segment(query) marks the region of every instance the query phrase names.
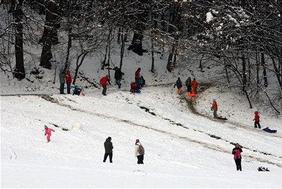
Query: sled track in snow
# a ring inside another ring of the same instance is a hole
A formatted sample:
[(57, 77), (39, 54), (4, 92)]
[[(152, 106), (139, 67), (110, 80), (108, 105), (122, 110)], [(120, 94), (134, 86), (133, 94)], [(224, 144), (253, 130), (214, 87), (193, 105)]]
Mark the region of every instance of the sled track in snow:
[[(99, 113), (95, 112), (92, 112), (77, 108), (72, 107), (71, 105), (65, 104), (52, 97), (48, 95), (41, 95), (41, 98), (52, 103), (54, 103), (60, 106), (68, 108), (74, 111), (85, 113), (90, 115), (94, 115), (100, 117), (108, 119), (111, 119), (115, 121), (125, 123), (132, 126), (136, 126), (148, 129), (157, 132), (169, 135), (170, 136), (178, 138), (189, 141), (190, 142), (198, 144), (207, 148), (213, 150), (225, 153), (230, 154), (230, 150), (227, 150), (221, 147), (216, 145), (210, 144), (190, 138), (185, 136), (181, 136), (170, 132), (158, 129), (153, 128), (149, 126), (139, 124), (129, 120), (119, 118), (112, 116)], [(261, 162), (270, 164), (275, 165), (278, 167), (282, 168), (282, 164), (281, 163), (277, 163), (263, 158), (252, 156), (254, 155), (246, 155), (245, 157)], [(214, 138), (216, 140), (221, 140), (228, 143), (233, 144), (235, 144), (234, 143), (217, 136), (200, 131), (201, 130), (192, 129), (193, 131), (200, 132), (206, 134), (210, 137)], [(259, 154), (271, 156), (275, 158), (282, 159), (282, 157), (279, 157), (272, 154), (259, 151), (248, 148), (244, 148), (246, 149)], [(180, 123), (174, 122), (173, 120), (159, 116), (160, 117), (165, 120), (169, 121), (171, 124), (182, 127), (186, 129), (191, 129), (187, 127)], [(145, 110), (146, 112), (146, 108), (138, 107)], [(152, 116), (158, 116), (157, 114), (153, 115), (151, 112)], [(70, 99), (66, 97), (65, 97), (64, 98), (68, 100)], [(147, 112), (150, 113), (149, 109)], [(57, 125), (57, 127), (61, 127), (59, 126)]]
[[(227, 125), (223, 125), (232, 129), (237, 128), (239, 128), (253, 132), (259, 133), (262, 131), (260, 130), (256, 130), (252, 128), (247, 125), (242, 124), (234, 121), (229, 120), (225, 120), (215, 119), (206, 115), (199, 113), (196, 109), (194, 105), (195, 101), (193, 101), (189, 99), (184, 95), (186, 94), (181, 94), (180, 99), (184, 99), (187, 102), (188, 106), (188, 107), (193, 114), (200, 116), (215, 122), (226, 123), (232, 124), (231, 125), (231, 126)], [(211, 83), (202, 83), (198, 94), (200, 94), (202, 93), (209, 88), (213, 86), (212, 85)], [(282, 136), (276, 135), (271, 135), (271, 137), (279, 138), (282, 139)], [(234, 127), (235, 125), (237, 127)], [(233, 124), (234, 126), (232, 126)]]

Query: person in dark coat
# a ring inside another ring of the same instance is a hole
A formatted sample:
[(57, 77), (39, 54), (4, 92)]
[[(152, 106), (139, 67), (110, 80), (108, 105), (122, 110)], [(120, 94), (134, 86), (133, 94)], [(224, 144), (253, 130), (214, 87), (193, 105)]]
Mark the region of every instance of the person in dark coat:
[(180, 94), (182, 90), (182, 82), (179, 76), (174, 86), (175, 87), (176, 85), (177, 89), (177, 93)]
[(192, 77), (188, 77), (186, 81), (185, 80), (185, 84), (187, 88), (187, 92), (191, 92), (192, 90), (192, 86), (191, 81), (192, 83), (191, 78)]
[(64, 92), (65, 78), (65, 70), (62, 68), (59, 73), (60, 87), (60, 94), (66, 94)]
[(103, 162), (106, 162), (107, 157), (109, 156), (110, 163), (112, 163), (113, 151), (112, 153), (113, 146), (111, 141), (111, 137), (108, 137), (104, 143), (105, 152)]
[(237, 172), (238, 170), (242, 171), (241, 162), (242, 157), (241, 156), (242, 150), (241, 146), (237, 143), (236, 145), (235, 143), (235, 148), (233, 148), (232, 153), (234, 156), (234, 158), (236, 166)]
[(114, 76), (117, 86), (118, 84), (118, 88), (121, 88), (121, 83), (122, 77), (124, 74), (125, 73), (121, 72), (121, 69), (117, 67), (114, 68), (115, 72)]

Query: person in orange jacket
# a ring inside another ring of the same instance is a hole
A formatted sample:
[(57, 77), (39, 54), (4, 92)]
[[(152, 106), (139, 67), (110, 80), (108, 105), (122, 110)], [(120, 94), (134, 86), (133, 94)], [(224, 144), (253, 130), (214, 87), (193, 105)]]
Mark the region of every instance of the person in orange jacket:
[(195, 77), (191, 83), (192, 89), (192, 93), (197, 94), (197, 89), (199, 84), (196, 80)]
[(256, 111), (254, 112), (255, 116), (253, 120), (256, 121), (254, 123), (254, 127), (256, 128), (258, 128), (256, 127), (261, 128), (260, 123), (260, 118), (259, 113), (260, 112)]
[(213, 114), (214, 118), (218, 118), (217, 112), (218, 110), (218, 105), (216, 100), (214, 98), (213, 101), (212, 105), (211, 110), (213, 110)]
[(70, 71), (69, 70), (66, 72), (65, 79), (67, 86), (67, 94), (70, 94), (71, 87), (72, 77)]
[(107, 85), (111, 84), (110, 83), (109, 76), (107, 75), (103, 77), (100, 79), (100, 84), (102, 87), (103, 88), (102, 93), (105, 97), (106, 94), (107, 88)]

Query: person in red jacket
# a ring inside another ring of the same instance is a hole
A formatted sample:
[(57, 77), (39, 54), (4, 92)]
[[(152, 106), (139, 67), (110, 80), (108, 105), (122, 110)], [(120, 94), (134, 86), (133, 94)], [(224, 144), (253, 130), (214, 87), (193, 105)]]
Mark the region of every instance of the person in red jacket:
[(70, 93), (71, 86), (72, 78), (70, 71), (69, 70), (66, 72), (65, 79), (67, 86), (67, 94), (71, 94)]
[(140, 77), (141, 79), (141, 68), (140, 67), (136, 70), (135, 75), (135, 81), (138, 85), (139, 81)]
[(105, 97), (106, 94), (107, 88), (107, 85), (111, 84), (110, 83), (109, 76), (107, 75), (103, 77), (100, 79), (100, 84), (102, 87), (103, 88), (102, 93)]
[(136, 82), (132, 82), (130, 85), (130, 92), (133, 93), (140, 93), (141, 92), (139, 88), (138, 89), (138, 84)]
[(254, 127), (256, 128), (258, 128), (256, 127), (261, 128), (260, 123), (260, 118), (259, 113), (260, 112), (256, 111), (254, 112), (255, 116), (253, 120), (256, 121), (254, 123)]
[(216, 100), (214, 98), (213, 101), (212, 105), (211, 110), (213, 110), (213, 114), (214, 118), (217, 118), (218, 117), (217, 113), (218, 109), (218, 105)]
[(237, 171), (239, 170), (242, 171), (241, 162), (242, 157), (241, 156), (242, 150), (241, 146), (237, 143), (236, 145), (235, 143), (235, 148), (233, 148), (232, 153), (234, 157), (235, 162)]
[(55, 132), (56, 131), (52, 129), (47, 127), (46, 125), (45, 128), (45, 137), (47, 134), (47, 142), (50, 142), (51, 132)]
[(197, 89), (199, 84), (196, 80), (195, 77), (191, 83), (192, 91), (192, 93), (197, 94)]

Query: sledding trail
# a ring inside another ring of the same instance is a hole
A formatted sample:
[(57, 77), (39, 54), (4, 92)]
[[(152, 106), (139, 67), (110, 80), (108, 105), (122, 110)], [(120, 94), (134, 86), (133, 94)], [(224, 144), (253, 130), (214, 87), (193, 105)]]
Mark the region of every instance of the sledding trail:
[[(92, 115), (106, 119), (110, 119), (115, 121), (118, 122), (124, 123), (128, 125), (140, 127), (148, 129), (157, 132), (169, 135), (169, 136), (181, 139), (186, 140), (192, 143), (198, 144), (206, 148), (216, 151), (225, 153), (230, 154), (230, 150), (227, 150), (224, 148), (215, 144), (213, 144), (190, 138), (186, 136), (177, 134), (167, 131), (151, 127), (151, 126), (146, 125), (137, 123), (131, 120), (119, 118), (114, 116), (101, 113), (95, 112), (90, 111), (79, 108), (76, 108), (68, 104), (66, 104), (60, 101), (59, 100), (47, 95), (44, 95), (40, 97), (47, 101), (58, 105), (73, 110), (71, 111), (75, 111), (88, 114), (88, 115)], [(271, 160), (260, 157), (256, 157), (253, 155), (245, 155), (246, 158), (264, 163), (275, 165), (278, 167), (282, 168), (282, 163), (277, 163), (281, 160), (278, 160), (278, 159), (282, 159), (282, 157), (279, 157), (272, 154), (258, 151), (247, 148), (244, 148), (254, 153), (258, 153), (262, 155), (266, 155), (274, 157), (272, 158), (277, 158), (278, 162), (275, 162)], [(178, 126), (185, 128), (185, 129), (189, 129), (189, 128), (168, 118), (161, 118), (168, 121), (172, 124), (174, 124)], [(202, 131), (197, 130), (193, 129), (193, 131), (200, 132), (209, 135), (209, 137), (214, 138), (218, 141), (217, 137), (211, 134), (205, 133)], [(70, 100), (66, 97), (64, 97), (65, 100), (66, 98), (69, 102), (74, 103), (73, 100)], [(226, 142), (233, 144), (231, 142), (226, 140), (225, 142)], [(153, 115), (151, 116), (155, 116), (157, 115)]]
[[(200, 116), (215, 122), (224, 123), (230, 123), (228, 124), (221, 125), (227, 127), (228, 127), (232, 129), (235, 128), (239, 128), (253, 132), (260, 133), (263, 131), (254, 129), (247, 125), (237, 122), (229, 120), (225, 120), (215, 119), (211, 117), (201, 113), (196, 110), (195, 104), (198, 98), (194, 99), (194, 100), (189, 99), (186, 95), (186, 93), (183, 93), (180, 95), (181, 99), (185, 99), (188, 105), (188, 107), (193, 114)], [(201, 83), (198, 93), (198, 97), (201, 95), (204, 95), (204, 92), (211, 87), (213, 87), (212, 83)], [(272, 135), (272, 137), (279, 138), (281, 138), (282, 140), (282, 136), (275, 134), (277, 135)]]

